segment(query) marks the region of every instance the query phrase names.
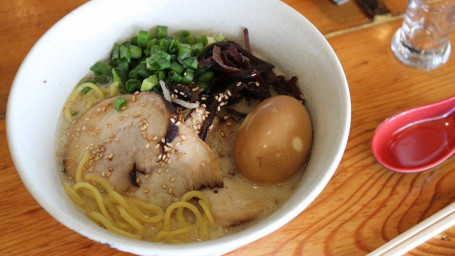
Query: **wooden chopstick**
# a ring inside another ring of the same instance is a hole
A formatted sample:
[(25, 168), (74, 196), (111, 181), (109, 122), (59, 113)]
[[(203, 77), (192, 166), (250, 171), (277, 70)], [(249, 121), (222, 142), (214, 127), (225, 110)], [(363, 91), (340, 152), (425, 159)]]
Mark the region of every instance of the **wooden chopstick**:
[(402, 255), (438, 234), (443, 232), (455, 224), (455, 202), (454, 202), (442, 209), (423, 221), (398, 236), (367, 255), (368, 256), (387, 256)]

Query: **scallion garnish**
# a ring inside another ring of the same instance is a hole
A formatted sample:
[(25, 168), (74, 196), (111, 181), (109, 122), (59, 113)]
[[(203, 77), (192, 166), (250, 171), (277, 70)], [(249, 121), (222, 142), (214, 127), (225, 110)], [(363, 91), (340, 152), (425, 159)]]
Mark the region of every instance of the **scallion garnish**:
[(157, 27), (156, 36), (159, 38), (166, 38), (167, 36), (167, 31), (168, 27), (167, 26), (163, 26), (161, 25)]
[(125, 99), (122, 97), (117, 97), (113, 102), (113, 106), (115, 110), (119, 112), (121, 111), (123, 107), (126, 107), (127, 103)]
[(148, 91), (153, 90), (151, 89), (157, 85), (158, 85), (158, 80), (156, 76), (154, 75), (151, 76), (143, 80), (140, 90), (143, 91)]
[(132, 93), (140, 89), (141, 85), (141, 81), (137, 79), (129, 79), (125, 84), (126, 90), (130, 93)]
[(205, 73), (207, 66), (202, 67), (198, 67), (198, 58), (208, 44), (222, 38), (221, 34), (211, 37), (204, 35), (197, 37), (187, 30), (180, 31), (174, 39), (168, 35), (168, 26), (156, 26), (155, 32), (143, 30), (139, 31), (131, 40), (121, 43), (115, 43), (108, 63), (104, 62), (98, 62), (93, 65), (91, 69), (96, 75), (90, 79), (95, 83), (103, 85), (108, 83), (117, 82), (120, 93), (133, 93), (137, 91), (154, 91), (162, 93), (160, 85), (157, 88), (155, 80), (173, 84), (182, 83), (185, 85), (195, 82), (197, 84), (201, 83), (201, 87), (206, 87), (212, 80), (213, 74)]
[(147, 42), (151, 39), (151, 33), (147, 31), (139, 31), (137, 37), (136, 41), (138, 46), (144, 48), (147, 46)]

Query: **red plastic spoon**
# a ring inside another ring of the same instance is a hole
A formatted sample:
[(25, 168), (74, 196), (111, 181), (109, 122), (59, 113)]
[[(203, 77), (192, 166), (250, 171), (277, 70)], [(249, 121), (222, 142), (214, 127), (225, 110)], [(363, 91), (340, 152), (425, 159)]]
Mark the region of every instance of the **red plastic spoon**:
[(455, 153), (455, 96), (454, 96), (443, 101), (407, 110), (394, 115), (388, 118), (377, 127), (372, 139), (372, 150), (375, 157), (378, 162), (385, 167), (394, 171), (408, 173), (423, 171), (439, 164)]

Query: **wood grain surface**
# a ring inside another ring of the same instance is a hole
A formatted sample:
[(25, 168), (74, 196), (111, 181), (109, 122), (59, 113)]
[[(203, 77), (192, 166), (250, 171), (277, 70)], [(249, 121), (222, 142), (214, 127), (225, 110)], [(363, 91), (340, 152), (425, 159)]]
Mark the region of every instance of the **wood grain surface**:
[[(385, 1), (392, 14), (392, 19), (379, 22), (370, 21), (353, 1), (338, 7), (327, 0), (285, 0), (288, 4), (307, 17), (323, 34), (331, 34), (328, 40), (336, 52), (345, 71), (350, 88), (352, 104), (352, 124), (346, 151), (334, 176), (324, 190), (308, 208), (288, 224), (270, 235), (228, 254), (229, 255), (364, 255), (382, 245), (455, 200), (455, 156), (431, 170), (415, 174), (398, 174), (385, 169), (377, 163), (371, 153), (370, 142), (375, 128), (387, 117), (404, 109), (441, 100), (455, 94), (455, 58), (453, 54), (448, 63), (430, 73), (402, 66), (394, 57), (389, 48), (392, 35), (401, 24), (401, 20), (394, 20), (393, 16), (402, 14), (405, 7), (404, 0)], [(39, 206), (24, 187), (13, 165), (6, 142), (5, 119), (6, 99), (15, 74), (26, 54), (42, 34), (63, 16), (86, 1), (79, 0), (26, 0), (0, 0), (0, 7), (0, 146), (0, 255), (129, 255), (87, 239), (61, 225)], [(455, 255), (455, 227), (449, 227), (446, 231), (411, 251), (407, 255)], [(451, 41), (455, 44), (455, 36), (452, 32)]]

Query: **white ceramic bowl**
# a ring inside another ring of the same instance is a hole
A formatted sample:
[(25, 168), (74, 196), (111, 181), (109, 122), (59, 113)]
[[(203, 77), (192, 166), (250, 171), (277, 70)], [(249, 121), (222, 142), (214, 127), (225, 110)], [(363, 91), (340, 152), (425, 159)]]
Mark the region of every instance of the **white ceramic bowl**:
[[(350, 101), (349, 90), (343, 70), (334, 52), (325, 39), (309, 21), (284, 3), (274, 0), (235, 0), (225, 1), (203, 0), (190, 0), (122, 1), (102, 0), (89, 2), (69, 14), (51, 28), (34, 46), (20, 67), (10, 93), (7, 111), (7, 135), (12, 158), (20, 176), (29, 191), (42, 207), (56, 219), (67, 227), (93, 240), (123, 251), (144, 255), (169, 255), (173, 254), (198, 255), (212, 255), (227, 252), (258, 239), (276, 230), (294, 218), (312, 202), (327, 184), (338, 166), (346, 145), (350, 126)], [(90, 66), (98, 60), (106, 59), (114, 42), (121, 42), (134, 36), (139, 30), (152, 28), (158, 25), (168, 25), (170, 33), (185, 29), (215, 34), (221, 31), (226, 38), (243, 44), (243, 27), (248, 28), (252, 50), (264, 57), (281, 69), (289, 77), (298, 73), (300, 86), (305, 96), (314, 127), (314, 143), (311, 156), (304, 175), (296, 192), (279, 210), (252, 227), (232, 235), (210, 241), (180, 245), (158, 244), (130, 239), (117, 235), (97, 226), (80, 212), (66, 195), (59, 179), (54, 146), (57, 120), (66, 99), (76, 84), (88, 71)]]

